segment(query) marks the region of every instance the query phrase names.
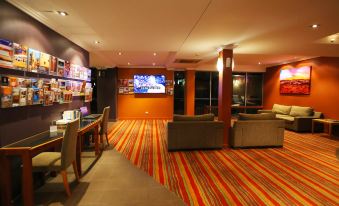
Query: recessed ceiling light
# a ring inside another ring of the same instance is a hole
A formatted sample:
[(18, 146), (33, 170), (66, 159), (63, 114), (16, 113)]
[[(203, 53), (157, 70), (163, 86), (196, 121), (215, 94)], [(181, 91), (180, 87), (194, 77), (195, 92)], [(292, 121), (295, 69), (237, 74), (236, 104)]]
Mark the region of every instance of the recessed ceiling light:
[(126, 63), (129, 65), (130, 65), (130, 62)]
[(258, 62), (259, 66), (261, 63), (262, 62)]
[(122, 52), (118, 52), (118, 55), (121, 56), (122, 54)]
[(314, 24), (310, 26), (314, 29), (320, 28), (318, 27), (321, 25), (318, 24)]
[(100, 44), (100, 41), (97, 40), (93, 42), (96, 44)]
[(154, 52), (153, 55), (154, 56), (156, 56), (158, 54)]
[(155, 66), (157, 64), (153, 62), (152, 65)]
[(69, 14), (67, 12), (63, 11), (57, 11), (58, 14), (62, 16), (67, 16)]

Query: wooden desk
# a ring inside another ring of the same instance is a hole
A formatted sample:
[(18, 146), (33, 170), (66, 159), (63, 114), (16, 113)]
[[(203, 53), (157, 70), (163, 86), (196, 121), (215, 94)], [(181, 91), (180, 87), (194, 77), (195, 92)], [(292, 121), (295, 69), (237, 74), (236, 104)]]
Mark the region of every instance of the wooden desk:
[[(325, 133), (327, 131), (328, 135), (331, 137), (333, 137), (332, 130), (334, 126), (338, 126), (339, 124), (339, 120), (327, 119), (312, 119), (312, 134), (314, 134), (315, 125), (318, 124), (322, 124), (324, 125), (324, 129)], [(326, 130), (325, 127), (329, 128)]]
[[(0, 149), (0, 167), (2, 171), (1, 174), (1, 195), (2, 205), (12, 205), (12, 199), (11, 201), (12, 194), (10, 164), (10, 156), (17, 156), (21, 158), (22, 162), (22, 197), (24, 205), (28, 205), (29, 206), (34, 205), (33, 192), (32, 163), (32, 158), (38, 154), (51, 148), (61, 145), (63, 138), (63, 134), (59, 133), (50, 134), (49, 130), (44, 132), (25, 139), (6, 146), (1, 148)], [(99, 119), (83, 120), (80, 123), (80, 128), (78, 132), (77, 147), (76, 154), (77, 164), (79, 175), (82, 175), (81, 164), (82, 138), (85, 133), (93, 129), (94, 129), (95, 149), (95, 154), (97, 155), (101, 154), (99, 147), (99, 138), (98, 131), (101, 118), (97, 118)]]

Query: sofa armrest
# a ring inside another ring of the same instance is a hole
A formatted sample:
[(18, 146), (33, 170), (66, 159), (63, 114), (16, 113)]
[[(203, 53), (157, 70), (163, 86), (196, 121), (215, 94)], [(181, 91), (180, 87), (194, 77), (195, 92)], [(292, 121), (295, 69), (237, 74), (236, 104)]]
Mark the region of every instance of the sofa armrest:
[(273, 113), (273, 111), (271, 110), (258, 110), (257, 113)]

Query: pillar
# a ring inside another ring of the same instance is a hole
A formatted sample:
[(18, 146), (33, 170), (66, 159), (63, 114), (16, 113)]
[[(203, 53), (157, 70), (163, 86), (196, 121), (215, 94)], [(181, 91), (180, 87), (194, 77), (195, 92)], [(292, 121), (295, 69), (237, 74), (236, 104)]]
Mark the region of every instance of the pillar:
[(193, 70), (188, 70), (186, 71), (185, 82), (185, 114), (188, 115), (194, 115), (195, 113), (195, 71)]
[(233, 54), (233, 50), (231, 49), (223, 49), (223, 50), (219, 52), (218, 66), (219, 74), (219, 78), (218, 101), (218, 119), (219, 121), (223, 121), (225, 125), (224, 134), (224, 146), (228, 146), (229, 144), (229, 139), (231, 132), (231, 115), (232, 91), (233, 87), (232, 80), (232, 68)]

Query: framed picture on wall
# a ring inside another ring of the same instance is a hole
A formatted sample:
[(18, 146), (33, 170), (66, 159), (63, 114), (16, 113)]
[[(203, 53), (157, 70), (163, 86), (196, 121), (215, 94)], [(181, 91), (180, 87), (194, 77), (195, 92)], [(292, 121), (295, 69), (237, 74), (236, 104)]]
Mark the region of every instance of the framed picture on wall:
[(129, 93), (129, 88), (127, 87), (122, 87), (125, 89), (123, 90), (124, 92), (122, 93), (127, 94)]
[(118, 90), (118, 94), (123, 94), (124, 92), (124, 88), (123, 87), (119, 87)]
[(134, 87), (128, 87), (129, 92), (127, 93), (130, 94), (134, 94)]
[(134, 80), (132, 79), (128, 79), (128, 85), (129, 87), (133, 87), (134, 85)]
[(282, 69), (280, 72), (280, 94), (305, 95), (306, 95), (310, 94), (311, 78), (311, 67), (309, 66), (304, 66), (299, 68)]

